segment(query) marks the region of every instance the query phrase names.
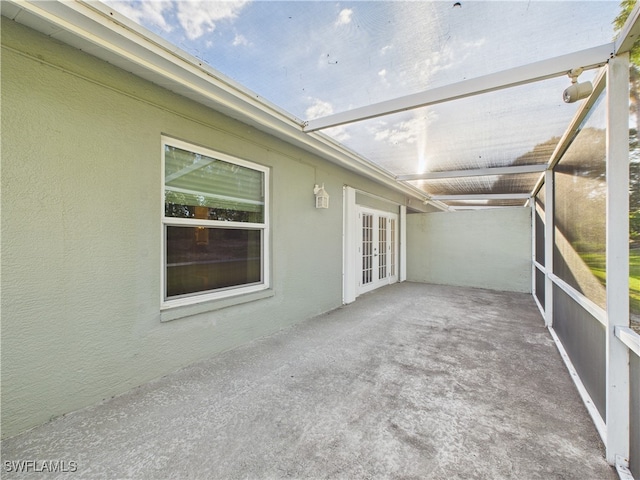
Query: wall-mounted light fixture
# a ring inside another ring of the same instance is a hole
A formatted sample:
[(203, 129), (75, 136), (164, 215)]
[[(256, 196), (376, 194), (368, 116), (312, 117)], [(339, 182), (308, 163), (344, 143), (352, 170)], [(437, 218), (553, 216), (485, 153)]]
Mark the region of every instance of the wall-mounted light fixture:
[(320, 208), (329, 209), (329, 196), (324, 187), (324, 183), (320, 186), (316, 184), (314, 187), (315, 203), (315, 208)]
[(573, 103), (579, 100), (589, 97), (593, 91), (593, 87), (590, 81), (579, 83), (577, 81), (579, 75), (583, 72), (583, 68), (576, 68), (569, 71), (568, 75), (571, 79), (572, 85), (563, 91), (563, 99), (565, 103)]

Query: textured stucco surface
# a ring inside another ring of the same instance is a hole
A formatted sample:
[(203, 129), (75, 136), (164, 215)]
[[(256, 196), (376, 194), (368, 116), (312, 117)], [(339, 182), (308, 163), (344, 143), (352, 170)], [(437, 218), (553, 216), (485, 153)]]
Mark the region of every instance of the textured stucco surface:
[[(62, 414), (95, 403), (201, 359), (339, 306), (342, 298), (342, 188), (346, 184), (402, 204), (406, 199), (401, 195), (174, 94), (76, 50), (2, 18), (2, 180), (2, 436), (9, 436)], [(164, 322), (160, 321), (162, 179), (161, 174), (161, 134), (167, 135), (271, 167), (271, 225), (272, 297)], [(314, 209), (313, 185), (322, 182), (331, 196), (331, 209)]]
[(531, 292), (531, 213), (529, 208), (506, 208), (468, 211), (413, 214), (407, 216), (407, 257), (409, 261), (407, 267), (407, 280), (459, 286), (467, 286), (517, 292)]
[[(2, 463), (21, 460), (57, 460), (77, 462), (78, 471), (62, 478), (201, 479), (337, 478), (478, 479), (557, 479), (616, 480), (616, 472), (606, 464), (600, 439), (530, 295), (410, 283), (390, 285), (351, 304), (194, 365), (100, 405), (76, 412), (2, 443)], [(24, 475), (6, 472), (2, 479), (42, 478), (42, 474)]]

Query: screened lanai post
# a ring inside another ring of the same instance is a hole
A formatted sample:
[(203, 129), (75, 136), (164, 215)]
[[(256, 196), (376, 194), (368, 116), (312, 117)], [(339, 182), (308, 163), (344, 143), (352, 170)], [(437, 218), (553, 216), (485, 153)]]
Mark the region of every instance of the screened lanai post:
[(400, 263), (399, 282), (404, 282), (407, 278), (407, 261), (406, 230), (406, 223), (407, 219), (406, 212), (406, 206), (401, 204), (400, 209)]
[(553, 282), (551, 276), (553, 272), (554, 236), (554, 231), (555, 227), (554, 222), (554, 173), (552, 169), (545, 172), (545, 182), (543, 187), (545, 190), (545, 208), (544, 212), (545, 244), (545, 302), (544, 309), (545, 323), (547, 327), (553, 327)]
[(536, 260), (537, 262), (536, 253), (536, 197), (534, 194), (529, 202), (529, 206), (531, 210), (531, 260), (532, 258), (531, 267), (531, 289), (534, 300), (536, 298), (537, 289), (536, 284)]
[(629, 53), (623, 53), (610, 60), (607, 70), (607, 139), (606, 178), (607, 189), (606, 206), (606, 287), (607, 303), (606, 354), (606, 424), (607, 430), (606, 451), (607, 461), (613, 465), (622, 462), (628, 462), (629, 454), (629, 350), (615, 335), (616, 326), (629, 327), (629, 147), (628, 143), (629, 115)]

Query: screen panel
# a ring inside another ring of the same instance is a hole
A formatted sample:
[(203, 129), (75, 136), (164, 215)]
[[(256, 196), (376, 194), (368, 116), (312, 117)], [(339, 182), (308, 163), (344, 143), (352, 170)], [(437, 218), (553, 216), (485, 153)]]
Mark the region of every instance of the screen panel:
[(606, 400), (606, 332), (604, 326), (579, 305), (560, 288), (554, 284), (553, 291), (553, 301), (554, 323), (553, 327), (559, 338), (581, 380), (603, 419), (606, 418), (605, 410)]
[(593, 109), (570, 146), (554, 170), (554, 218), (555, 222), (554, 237), (554, 273), (578, 291), (601, 307), (606, 309), (606, 145), (604, 92)]

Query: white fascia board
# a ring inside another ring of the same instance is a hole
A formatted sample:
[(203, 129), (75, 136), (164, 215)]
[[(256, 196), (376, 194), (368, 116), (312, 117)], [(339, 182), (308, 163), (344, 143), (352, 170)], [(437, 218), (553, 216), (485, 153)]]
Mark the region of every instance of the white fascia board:
[(397, 191), (422, 201), (428, 199), (428, 195), (420, 189), (397, 181), (394, 176), (321, 133), (309, 135), (302, 132), (302, 121), (287, 113), (219, 73), (202, 61), (188, 54), (99, 2), (88, 2), (77, 0), (72, 2), (48, 1), (2, 0), (2, 14), (28, 26), (83, 50), (96, 57), (106, 59), (116, 66), (247, 124)]
[(610, 43), (595, 47), (483, 76), (378, 103), (331, 115), (305, 122), (304, 131), (310, 132), (427, 106), (498, 90), (535, 82), (567, 74), (571, 69), (580, 67), (587, 69), (601, 67), (612, 57), (614, 50), (614, 44)]
[(614, 43), (615, 47), (614, 52), (616, 55), (630, 51), (636, 41), (640, 36), (640, 3), (636, 3), (620, 33)]
[(422, 203), (425, 205), (430, 205), (435, 207), (443, 211), (451, 211), (452, 209), (451, 207), (441, 201), (433, 200), (435, 199), (431, 199), (424, 202)]
[(544, 172), (547, 168), (547, 164), (538, 164), (536, 165), (528, 165), (501, 167), (493, 167), (489, 168), (449, 171), (427, 172), (426, 173), (402, 175), (396, 176), (398, 180), (406, 181), (455, 178), (466, 177), (519, 174)]
[(478, 200), (526, 200), (530, 198), (530, 194), (526, 193), (522, 194), (465, 194), (443, 195), (435, 195), (431, 196), (431, 200), (440, 201), (455, 201)]

